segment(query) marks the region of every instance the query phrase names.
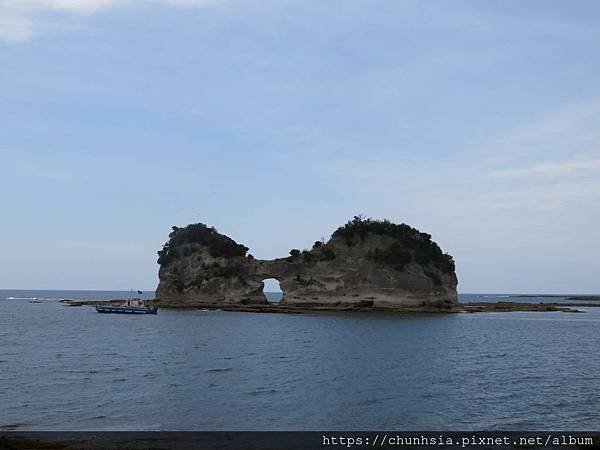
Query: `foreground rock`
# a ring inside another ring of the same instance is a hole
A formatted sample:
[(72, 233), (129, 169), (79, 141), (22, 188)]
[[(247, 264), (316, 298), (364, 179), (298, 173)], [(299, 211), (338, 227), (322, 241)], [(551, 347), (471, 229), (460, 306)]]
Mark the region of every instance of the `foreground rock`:
[(428, 234), (422, 233), (407, 225), (356, 217), (351, 221), (337, 229), (328, 242), (317, 241), (311, 250), (292, 250), (288, 257), (271, 260), (258, 260), (247, 254), (248, 248), (202, 223), (180, 228), (174, 227), (169, 240), (159, 253), (159, 283), (156, 293), (156, 306), (249, 309), (259, 307), (276, 309), (268, 303), (263, 293), (264, 278), (278, 279), (284, 296), (277, 308), (295, 308), (303, 311), (313, 309), (344, 310), (376, 308), (413, 311), (451, 311), (457, 308), (457, 281), (453, 258), (444, 253)]

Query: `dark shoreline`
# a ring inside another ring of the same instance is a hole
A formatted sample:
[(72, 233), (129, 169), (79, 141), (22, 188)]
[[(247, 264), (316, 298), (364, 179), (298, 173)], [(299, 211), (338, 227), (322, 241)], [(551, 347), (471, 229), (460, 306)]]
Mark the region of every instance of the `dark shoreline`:
[[(58, 431), (26, 432), (8, 432), (0, 436), (0, 449), (61, 450), (94, 450), (107, 449), (111, 450), (176, 449), (194, 450), (199, 449), (239, 450), (248, 449), (320, 449), (331, 447), (350, 448), (354, 445), (343, 444), (324, 444), (324, 439), (334, 440), (351, 439), (355, 442), (359, 439), (374, 440), (380, 435), (375, 431), (349, 431), (345, 432), (317, 431), (147, 431), (126, 431), (72, 432)], [(493, 444), (481, 448), (540, 448), (539, 440), (548, 433), (554, 433), (555, 438), (549, 448), (597, 448), (600, 438), (600, 433), (591, 431), (566, 431), (540, 432), (521, 430), (523, 431), (499, 431), (492, 433), (503, 437), (490, 437), (490, 432), (456, 431), (399, 431), (387, 432), (394, 438), (398, 439), (390, 442), (404, 442), (399, 439), (407, 439), (407, 444), (400, 447), (429, 448), (446, 448), (459, 447), (458, 443), (462, 442), (461, 448), (478, 448), (479, 439), (492, 439)], [(512, 441), (514, 445), (500, 444), (497, 439)], [(453, 444), (440, 446), (440, 442), (448, 442), (448, 438)], [(355, 445), (362, 448), (372, 445), (362, 443)], [(570, 442), (577, 435), (576, 443), (585, 442), (577, 445)], [(526, 445), (516, 445), (525, 438)], [(390, 448), (395, 445), (386, 443), (385, 448)], [(442, 441), (442, 435), (447, 438)]]
[(600, 295), (564, 295), (552, 294), (546, 295), (536, 294), (514, 295), (508, 295), (507, 299), (508, 298), (562, 298), (566, 300), (581, 301), (600, 301)]
[[(178, 310), (217, 310), (237, 312), (270, 313), (297, 314), (343, 312), (368, 313), (433, 313), (437, 314), (456, 313), (499, 312), (583, 312), (572, 307), (600, 307), (600, 304), (586, 304), (534, 303), (500, 302), (495, 303), (476, 302), (472, 303), (462, 303), (445, 309), (429, 307), (381, 308), (369, 306), (347, 306), (341, 307), (281, 305), (273, 303), (262, 305), (218, 305), (210, 304), (190, 306), (170, 306), (156, 305), (160, 308)], [(74, 306), (117, 305), (124, 302), (120, 299), (103, 301), (84, 301), (62, 300), (60, 301), (70, 307)]]

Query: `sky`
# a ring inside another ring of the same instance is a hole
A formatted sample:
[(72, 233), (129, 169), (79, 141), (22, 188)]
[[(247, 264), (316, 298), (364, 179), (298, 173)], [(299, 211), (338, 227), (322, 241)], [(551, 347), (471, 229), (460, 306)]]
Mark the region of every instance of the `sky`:
[(158, 281), (156, 255), (172, 227), (203, 221), (247, 246), (256, 258), (285, 257), (291, 248), (305, 248), (358, 214), (407, 223), (427, 233), (456, 260), (460, 293), (600, 293), (600, 3), (595, 1), (523, 1), (269, 0), (0, 0), (0, 289), (154, 289)]

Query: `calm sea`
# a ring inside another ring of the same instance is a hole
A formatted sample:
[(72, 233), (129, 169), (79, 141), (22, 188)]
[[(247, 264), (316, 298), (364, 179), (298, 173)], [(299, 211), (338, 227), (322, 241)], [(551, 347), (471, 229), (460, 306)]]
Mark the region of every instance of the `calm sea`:
[[(125, 297), (128, 292), (70, 291), (0, 291), (0, 430), (175, 430), (454, 429), (600, 429), (600, 308), (582, 308), (586, 313), (533, 313), (421, 314), (340, 313), (291, 315), (225, 312), (160, 310), (158, 316), (102, 315), (90, 307), (66, 307), (59, 299), (105, 299)], [(504, 296), (487, 296), (488, 301), (508, 301)], [(462, 296), (465, 301), (486, 301), (479, 297)]]

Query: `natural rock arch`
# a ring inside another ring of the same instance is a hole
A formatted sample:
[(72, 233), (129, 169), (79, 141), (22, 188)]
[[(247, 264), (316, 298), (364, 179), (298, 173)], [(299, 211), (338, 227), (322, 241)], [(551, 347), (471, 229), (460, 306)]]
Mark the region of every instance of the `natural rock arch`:
[(284, 295), (281, 305), (337, 309), (358, 306), (405, 309), (450, 309), (457, 304), (457, 281), (452, 257), (444, 253), (428, 234), (422, 233), (407, 225), (356, 217), (351, 221), (337, 229), (328, 242), (317, 241), (311, 250), (291, 251), (288, 257), (269, 260), (259, 260), (247, 254), (248, 248), (202, 224), (194, 224), (184, 228), (174, 227), (169, 240), (159, 253), (159, 285), (156, 292), (157, 303), (167, 306), (196, 306), (219, 307), (230, 305), (269, 305), (262, 291), (264, 279), (277, 278)]
[(283, 291), (281, 288), (280, 281), (276, 278), (270, 277), (262, 280), (263, 286), (263, 294), (268, 303), (274, 303), (278, 304), (282, 300), (283, 296)]

